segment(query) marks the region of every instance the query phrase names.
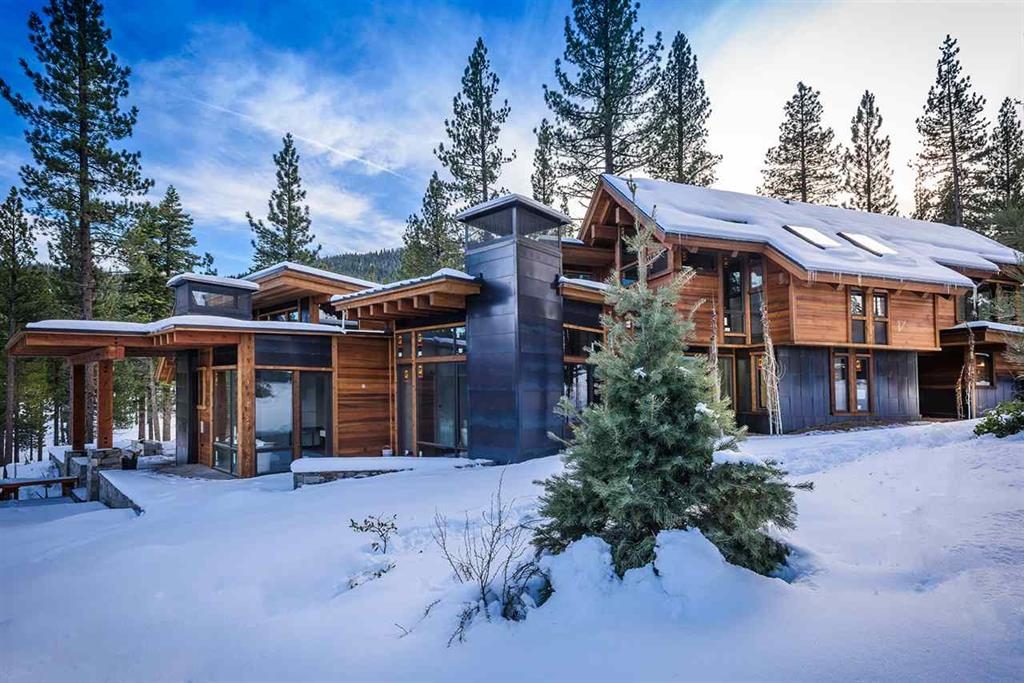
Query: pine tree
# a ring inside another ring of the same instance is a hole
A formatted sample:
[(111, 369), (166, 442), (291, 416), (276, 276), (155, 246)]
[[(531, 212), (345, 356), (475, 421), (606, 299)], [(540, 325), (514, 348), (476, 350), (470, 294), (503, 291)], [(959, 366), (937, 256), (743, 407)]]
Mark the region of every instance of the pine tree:
[[(7, 197), (0, 206), (0, 291), (3, 297), (3, 315), (6, 319), (6, 340), (11, 339), (25, 321), (32, 319), (33, 292), (39, 284), (32, 270), (36, 255), (32, 227), (25, 215), (23, 203), (16, 189), (12, 187)], [(15, 358), (6, 352), (6, 383), (3, 451), (0, 455), (0, 466), (13, 462), (17, 455), (15, 427), (18, 410), (18, 396)]]
[(797, 201), (824, 204), (831, 204), (839, 187), (839, 150), (833, 145), (834, 134), (831, 128), (822, 126), (822, 108), (819, 92), (799, 81), (797, 91), (784, 107), (785, 118), (780, 127), (779, 144), (767, 151), (763, 172), (763, 185), (757, 190), (760, 194)]
[(420, 214), (413, 214), (407, 220), (407, 226), (403, 238), (405, 246), (402, 252), (400, 278), (412, 278), (430, 274), (443, 267), (458, 268), (462, 266), (462, 242), (458, 226), (449, 211), (449, 192), (435, 171), (431, 177), (424, 197)]
[(25, 59), (20, 62), (40, 101), (36, 104), (13, 92), (7, 82), (0, 79), (0, 92), (29, 127), (25, 134), (35, 165), (20, 169), (25, 194), (45, 227), (57, 233), (73, 231), (81, 317), (90, 320), (95, 297), (94, 242), (106, 247), (114, 243), (119, 220), (129, 215), (132, 207), (125, 199), (146, 193), (152, 182), (142, 177), (138, 153), (114, 150), (111, 145), (130, 137), (137, 118), (137, 109), (121, 110), (121, 101), (127, 97), (130, 69), (120, 64), (108, 47), (111, 35), (102, 18), (102, 5), (94, 0), (51, 0), (43, 10), (47, 22), (33, 11), (29, 19), (30, 39), (39, 67), (34, 69)]
[(992, 132), (989, 148), (989, 178), (993, 195), (992, 202), (998, 210), (1005, 210), (1021, 202), (1024, 191), (1024, 134), (1014, 101), (1006, 97), (1001, 105), (996, 124)]
[(461, 80), (462, 88), (453, 99), (453, 117), (444, 121), (449, 144), (440, 143), (434, 153), (453, 177), (452, 189), (456, 198), (468, 204), (476, 204), (487, 200), (496, 194), (495, 186), (503, 165), (513, 160), (515, 153), (507, 157), (498, 145), (500, 131), (510, 112), (507, 100), (495, 109), (495, 99), (498, 92), (499, 78), (491, 69), (483, 38), (478, 38)]
[(546, 205), (553, 206), (558, 188), (554, 152), (554, 135), (552, 127), (547, 118), (543, 118), (539, 127), (533, 129), (537, 142), (533, 162), (533, 172), (531, 176), (532, 193), (534, 199)]
[(282, 151), (272, 156), (276, 167), (277, 188), (271, 192), (268, 204), (267, 226), (262, 219), (256, 221), (248, 211), (246, 217), (254, 234), (252, 245), (254, 249), (254, 270), (264, 268), (282, 261), (288, 261), (311, 265), (316, 262), (321, 248), (316, 242), (316, 236), (310, 231), (311, 221), (308, 205), (303, 205), (306, 195), (299, 173), (299, 156), (292, 136), (289, 132), (283, 139)]
[(708, 132), (706, 126), (711, 113), (710, 101), (706, 94), (703, 80), (699, 76), (697, 60), (685, 35), (678, 31), (673, 41), (664, 69), (660, 71), (652, 103), (652, 131), (646, 142), (648, 149), (648, 169), (653, 177), (685, 184), (708, 186), (715, 181), (715, 168), (723, 157), (708, 152), (707, 145)]
[(124, 290), (130, 315), (137, 320), (148, 322), (168, 316), (173, 309), (173, 294), (166, 284), (168, 279), (177, 274), (194, 271), (209, 271), (212, 266), (212, 256), (208, 253), (202, 256), (195, 252), (197, 241), (192, 231), (193, 220), (183, 209), (179, 194), (173, 186), (169, 186), (162, 200), (156, 205), (146, 205), (140, 209), (137, 222), (126, 233), (122, 243), (122, 262), (125, 267)]
[(897, 202), (893, 191), (892, 172), (889, 162), (890, 137), (881, 135), (882, 117), (875, 104), (875, 95), (865, 90), (855, 115), (851, 121), (851, 145), (844, 153), (845, 189), (850, 195), (849, 208), (863, 211), (893, 215), (897, 215)]
[[(638, 26), (637, 13), (639, 5), (630, 0), (572, 0), (572, 17), (565, 20), (565, 47), (563, 58), (555, 62), (556, 89), (544, 86), (545, 101), (555, 117), (555, 147), (559, 160), (559, 176), (568, 180), (567, 190), (574, 197), (590, 197), (601, 173), (621, 174), (644, 166), (644, 141), (649, 129), (649, 97), (657, 83), (659, 55), (662, 47), (660, 32), (651, 44), (645, 44), (644, 30)], [(562, 65), (571, 66), (571, 73)]]
[(930, 87), (923, 115), (915, 121), (922, 141), (918, 162), (926, 178), (925, 188), (932, 194), (930, 220), (975, 228), (983, 226), (986, 204), (984, 174), (987, 150), (986, 121), (983, 115), (985, 97), (973, 92), (970, 76), (962, 76), (957, 41), (948, 35), (942, 44), (935, 83)]
[(638, 258), (638, 282), (625, 288), (613, 278), (605, 301), (614, 313), (604, 317), (608, 340), (590, 353), (601, 385), (601, 400), (577, 413), (565, 399), (559, 409), (573, 420), (573, 437), (563, 453), (564, 471), (544, 481), (540, 512), (544, 521), (536, 529), (534, 541), (543, 550), (558, 552), (585, 535), (599, 536), (610, 544), (617, 573), (652, 562), (657, 534), (664, 529), (697, 528), (718, 547), (728, 560), (762, 573), (768, 573), (786, 558), (788, 547), (764, 533), (766, 525), (791, 529), (796, 521), (792, 488), (782, 480), (784, 473), (772, 464), (714, 464), (713, 452), (727, 447), (736, 434), (733, 416), (726, 402), (712, 398), (717, 377), (711, 377), (704, 358), (685, 354), (694, 323), (677, 312), (678, 294), (693, 272), (682, 275), (669, 286), (650, 288), (647, 284), (647, 266), (661, 251), (653, 247), (653, 225), (643, 225), (627, 242)]
[[(60, 282), (66, 302), (78, 305), (67, 314), (92, 319), (97, 294), (95, 260), (116, 243), (120, 223), (132, 212), (131, 198), (144, 194), (153, 183), (142, 176), (139, 153), (116, 149), (116, 145), (130, 137), (138, 115), (135, 107), (122, 111), (121, 102), (127, 97), (129, 72), (108, 49), (112, 34), (103, 21), (103, 6), (96, 0), (50, 0), (43, 10), (44, 18), (31, 12), (27, 26), (38, 66), (19, 61), (38, 98), (34, 102), (12, 91), (10, 84), (0, 78), (0, 93), (27, 124), (25, 134), (35, 165), (21, 168), (22, 190), (41, 226), (54, 239), (51, 255), (64, 274)], [(96, 400), (92, 373), (86, 373), (87, 435), (90, 439)]]

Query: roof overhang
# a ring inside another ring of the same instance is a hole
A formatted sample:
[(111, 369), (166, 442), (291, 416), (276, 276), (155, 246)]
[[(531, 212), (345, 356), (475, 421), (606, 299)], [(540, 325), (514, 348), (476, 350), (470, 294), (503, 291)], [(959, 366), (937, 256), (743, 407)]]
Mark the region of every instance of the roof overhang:
[[(155, 357), (171, 355), (175, 352), (220, 346), (237, 345), (245, 334), (325, 335), (348, 334), (378, 334), (373, 332), (345, 331), (339, 326), (320, 324), (255, 321), (239, 321), (227, 324), (197, 320), (176, 322), (171, 318), (149, 324), (111, 322), (105, 327), (97, 325), (92, 329), (85, 329), (74, 325), (83, 321), (41, 321), (39, 328), (26, 328), (15, 334), (6, 345), (7, 352), (16, 357), (53, 357), (66, 359), (75, 364), (108, 359), (117, 360), (127, 357)], [(199, 319), (204, 316), (188, 316)]]
[(972, 342), (977, 345), (984, 344), (1006, 344), (1013, 338), (1024, 336), (1024, 327), (999, 323), (983, 321), (975, 321), (970, 323), (962, 323), (953, 327), (940, 330), (940, 344), (943, 348), (959, 346), (967, 346)]
[(559, 292), (564, 298), (572, 300), (595, 304), (604, 304), (607, 290), (608, 288), (606, 284), (599, 282), (571, 278), (561, 277), (558, 283), (558, 288)]
[(432, 316), (465, 310), (467, 296), (479, 294), (482, 286), (481, 280), (460, 272), (442, 270), (430, 276), (417, 278), (334, 298), (331, 303), (335, 310), (344, 313), (349, 319), (370, 320), (392, 320)]
[(326, 303), (331, 296), (342, 295), (374, 287), (375, 283), (289, 262), (283, 262), (246, 276), (246, 280), (258, 284), (259, 288), (253, 295), (252, 299), (254, 308), (265, 308), (311, 296), (319, 303)]

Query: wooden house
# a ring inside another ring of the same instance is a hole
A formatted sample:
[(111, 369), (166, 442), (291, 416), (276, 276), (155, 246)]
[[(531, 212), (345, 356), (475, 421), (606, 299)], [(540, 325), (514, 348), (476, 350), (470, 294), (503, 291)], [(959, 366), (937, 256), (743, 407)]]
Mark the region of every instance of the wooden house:
[(635, 198), (622, 178), (603, 176), (576, 237), (559, 235), (569, 217), (518, 194), (497, 198), (461, 213), (468, 238), (464, 270), (443, 269), (424, 277), (382, 285), (297, 264), (281, 263), (239, 279), (183, 274), (168, 281), (175, 294), (174, 316), (150, 323), (53, 320), (30, 324), (7, 344), (13, 355), (66, 357), (71, 369), (71, 442), (76, 451), (85, 448), (85, 377), (88, 366), (97, 366), (97, 447), (110, 447), (113, 439), (113, 362), (132, 356), (164, 358), (162, 371), (176, 383), (177, 462), (200, 463), (240, 477), (286, 471), (298, 457), (398, 454), (475, 456), (505, 463), (551, 454), (558, 448), (548, 435), (566, 428), (552, 409), (563, 394), (581, 406), (594, 399), (596, 387), (586, 348), (600, 339), (605, 280), (618, 272), (626, 281), (635, 276), (635, 257), (623, 245), (637, 218), (653, 223), (665, 251), (652, 266), (652, 286), (659, 286), (684, 267), (696, 271), (678, 306), (696, 325), (690, 348), (699, 354), (717, 339), (723, 391), (734, 401), (739, 421), (757, 432), (767, 428), (761, 367), (766, 321), (783, 373), (780, 385), (783, 425), (786, 432), (840, 423), (905, 420), (957, 414), (957, 383), (967, 363), (976, 367), (978, 380), (973, 397), (979, 412), (1014, 394), (1014, 374), (1001, 353), (1017, 328), (979, 319), (983, 303), (1016, 287), (1017, 252), (961, 228), (648, 180), (637, 180)]

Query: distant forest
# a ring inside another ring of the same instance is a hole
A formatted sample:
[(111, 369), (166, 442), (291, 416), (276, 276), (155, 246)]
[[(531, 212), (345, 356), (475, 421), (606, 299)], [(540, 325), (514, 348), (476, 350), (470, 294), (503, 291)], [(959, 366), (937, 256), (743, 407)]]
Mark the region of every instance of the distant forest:
[(382, 283), (387, 283), (396, 280), (402, 257), (402, 248), (394, 248), (362, 253), (346, 253), (323, 257), (319, 267), (342, 274)]

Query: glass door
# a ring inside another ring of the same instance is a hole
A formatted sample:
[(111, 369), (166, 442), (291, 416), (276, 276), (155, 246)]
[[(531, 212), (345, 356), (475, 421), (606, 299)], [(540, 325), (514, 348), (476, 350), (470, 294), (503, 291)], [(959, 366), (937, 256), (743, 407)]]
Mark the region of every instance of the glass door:
[(256, 475), (288, 471), (293, 457), (293, 435), (294, 421), (293, 390), (293, 370), (255, 370), (255, 423)]
[(302, 457), (325, 456), (331, 453), (331, 404), (331, 378), (329, 372), (319, 372), (303, 371), (299, 373), (299, 399), (300, 405), (299, 448)]
[(237, 397), (237, 375), (234, 369), (214, 371), (213, 402), (213, 464), (214, 468), (236, 475), (238, 470)]

